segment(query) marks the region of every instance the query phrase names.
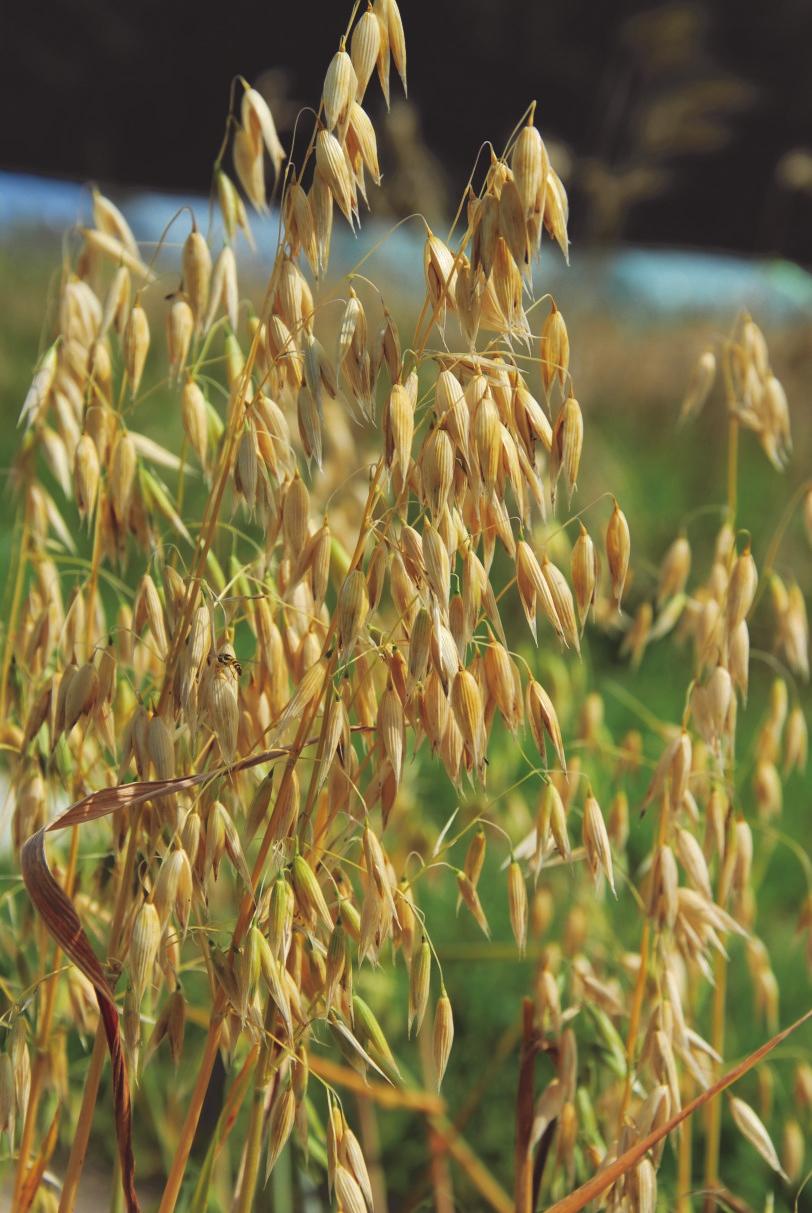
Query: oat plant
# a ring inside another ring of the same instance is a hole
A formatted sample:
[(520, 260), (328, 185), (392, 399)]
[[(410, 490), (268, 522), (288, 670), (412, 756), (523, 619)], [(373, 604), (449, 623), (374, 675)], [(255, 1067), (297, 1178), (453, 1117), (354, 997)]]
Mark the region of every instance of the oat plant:
[[(233, 1160), (233, 1213), (265, 1206), (261, 1193), (284, 1150), (342, 1213), (372, 1212), (376, 1199), (347, 1092), (387, 1092), (390, 1105), (423, 1108), (478, 1207), (575, 1210), (597, 1197), (611, 1210), (653, 1210), (668, 1136), (678, 1158), (659, 1208), (732, 1201), (719, 1155), (723, 1114), (786, 1183), (799, 1180), (812, 1070), (800, 1059), (780, 1157), (757, 1110), (736, 1097), (710, 1099), (785, 1038), (725, 1070), (726, 979), (730, 939), (744, 938), (759, 1009), (777, 1032), (777, 990), (768, 945), (758, 936), (753, 855), (775, 844), (761, 827), (780, 812), (783, 783), (806, 765), (806, 724), (796, 685), (808, 677), (808, 627), (802, 586), (779, 578), (775, 560), (787, 525), (812, 499), (801, 484), (765, 553), (753, 552), (737, 497), (738, 443), (752, 432), (779, 470), (790, 460), (789, 408), (759, 327), (747, 316), (700, 361), (683, 410), (691, 425), (707, 397), (729, 417), (729, 484), (714, 550), (694, 562), (687, 532), (676, 533), (655, 577), (634, 567), (629, 525), (610, 483), (592, 503), (576, 498), (585, 426), (569, 367), (569, 330), (555, 300), (539, 288), (538, 255), (568, 257), (567, 198), (529, 106), (502, 149), (484, 145), (449, 234), (441, 239), (423, 219), (425, 302), (410, 321), (389, 307), (374, 279), (374, 250), (339, 282), (328, 276), (334, 223), (357, 228), (381, 178), (368, 94), (406, 84), (406, 44), (396, 0), (380, 0), (354, 11), (326, 71), (319, 109), (302, 112), (286, 148), (262, 95), (236, 79), (206, 215), (175, 214), (158, 249), (140, 247), (118, 207), (94, 190), (86, 225), (69, 232), (45, 350), (22, 408), (14, 483), (20, 516), (0, 683), (3, 748), (13, 794), (12, 840), (21, 875), (4, 907), (4, 965), (0, 1109), (14, 1209), (74, 1210), (98, 1104), (118, 1137), (113, 1204), (139, 1209), (138, 1114), (151, 1067), (177, 1065), (184, 1121), (171, 1124), (159, 1213), (210, 1208), (219, 1159)], [(454, 1015), (422, 896), (428, 874), (453, 888), (461, 909), (489, 937), (488, 898), (479, 882), (487, 850), (504, 860), (504, 893), (518, 953), (532, 946), (534, 977), (521, 1018), (521, 1059), (515, 1116), (515, 1191), (510, 1197), (453, 1129), (436, 1090), (454, 1061)], [(633, 663), (652, 645), (674, 644), (674, 678), (684, 685), (684, 713), (611, 740), (580, 654), (594, 628), (608, 631)], [(403, 1021), (421, 1042), (392, 1047), (366, 978), (379, 965), (408, 971)], [(487, 767), (493, 734), (514, 753), (531, 830), (511, 833)], [(767, 619), (776, 676), (766, 704), (748, 703), (750, 619)], [(418, 770), (452, 783), (460, 807), (441, 832), (410, 795)], [(227, 1075), (222, 1111), (193, 1166), (190, 1153), (218, 1057)], [(248, 215), (277, 207), (278, 239), (265, 292)], [(752, 760), (736, 755), (737, 718), (763, 715)], [(620, 915), (640, 918), (635, 952), (610, 933)], [(631, 864), (627, 841), (652, 838), (648, 856)], [(636, 772), (650, 769), (643, 800), (627, 791)], [(572, 904), (562, 931), (550, 927), (560, 898)], [(800, 913), (809, 948), (812, 899)]]

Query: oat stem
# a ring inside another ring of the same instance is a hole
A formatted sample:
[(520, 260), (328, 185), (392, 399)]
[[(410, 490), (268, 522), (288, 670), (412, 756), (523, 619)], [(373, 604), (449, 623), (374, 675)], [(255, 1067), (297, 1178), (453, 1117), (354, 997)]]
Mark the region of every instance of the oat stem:
[(516, 1105), (515, 1188), (515, 1213), (532, 1213), (532, 1193), (533, 1165), (531, 1148), (534, 1102), (534, 1078), (537, 1047), (534, 1023), (534, 1005), (531, 999), (525, 998), (522, 1005), (522, 1034), (519, 1076)]
[[(433, 1118), (429, 1118), (426, 1127), (428, 1137), (429, 1165), (428, 1169), (433, 1190), (435, 1213), (453, 1213), (455, 1206), (451, 1173), (445, 1148), (445, 1139), (437, 1130), (436, 1124)], [(423, 1082), (427, 1091), (435, 1087), (435, 1076), (429, 1036), (425, 1030), (420, 1030), (418, 1037), (418, 1042)]]
[[(715, 1191), (719, 1183), (719, 1157), (721, 1134), (722, 1100), (714, 1099), (709, 1103), (707, 1114), (704, 1186), (706, 1193), (703, 1206), (705, 1213), (712, 1213), (716, 1206)], [(725, 1031), (725, 1012), (727, 977), (727, 961), (721, 954), (717, 954), (714, 966), (715, 985), (713, 998), (711, 1046), (719, 1055), (723, 1055)]]
[[(106, 1040), (103, 1026), (100, 1022), (97, 1029), (86, 1077), (81, 1108), (73, 1138), (67, 1167), (60, 1197), (58, 1213), (72, 1213), (75, 1205), (81, 1173), (84, 1166), (100, 1080), (106, 1054)], [(130, 881), (135, 865), (142, 810), (140, 805), (134, 813), (129, 835), (126, 853), (120, 871), (118, 888), (110, 933), (110, 957), (115, 958), (120, 942), (120, 936), (126, 913), (131, 887)]]
[(219, 989), (213, 1005), (211, 1020), (194, 1088), (190, 1098), (187, 1114), (177, 1143), (176, 1152), (159, 1207), (159, 1213), (167, 1213), (174, 1210), (184, 1177), (200, 1114), (218, 1052), (225, 1004), (224, 996)]
[[(637, 1039), (639, 1032), (643, 1003), (651, 956), (651, 927), (647, 909), (643, 910), (645, 917), (643, 925), (639, 952), (640, 962), (632, 1002), (626, 1045), (626, 1074), (618, 1121), (618, 1135), (622, 1132), (625, 1122), (632, 1091), (633, 1076)], [(657, 848), (661, 847), (666, 839), (669, 814), (669, 804), (664, 790), (660, 805), (657, 834)]]
[(235, 1213), (251, 1213), (253, 1205), (259, 1173), (267, 1091), (267, 1082), (263, 1076), (264, 1062), (261, 1056), (257, 1066), (256, 1083), (249, 1116), (239, 1195)]
[(640, 960), (632, 1001), (626, 1045), (626, 1074), (618, 1121), (618, 1133), (622, 1130), (626, 1117), (632, 1090), (633, 1072), (637, 1038), (639, 1031), (646, 982), (648, 977), (650, 930), (650, 923), (646, 916), (642, 928), (639, 952)]
[[(727, 492), (729, 520), (730, 527), (736, 527), (739, 440), (739, 424), (732, 412), (735, 402), (730, 363), (729, 347), (725, 352), (722, 363), (727, 404), (730, 413), (728, 431)], [(716, 1203), (713, 1193), (719, 1182), (719, 1156), (721, 1137), (722, 1102), (717, 1099), (710, 1102), (707, 1113), (704, 1185), (707, 1194), (703, 1206), (705, 1213), (711, 1213)], [(724, 953), (718, 952), (714, 962), (714, 980), (711, 1038), (711, 1046), (720, 1057), (724, 1052), (727, 971), (728, 961)], [(727, 771), (727, 777), (732, 780), (732, 771)]]
[[(58, 945), (54, 951), (50, 976), (46, 978), (42, 987), (43, 1002), (36, 1043), (36, 1053), (32, 1071), (30, 1092), (19, 1150), (15, 1178), (12, 1208), (16, 1206), (25, 1177), (28, 1160), (36, 1127), (37, 1114), (48, 1062), (47, 1047), (50, 1037), (61, 963), (63, 954)], [(70, 895), (74, 886), (78, 853), (78, 829), (74, 828), (71, 833), (70, 849), (65, 884), (66, 892)]]
[(677, 1203), (676, 1213), (692, 1213), (693, 1204), (691, 1196), (692, 1182), (692, 1151), (693, 1141), (691, 1133), (686, 1130), (680, 1133), (678, 1143)]

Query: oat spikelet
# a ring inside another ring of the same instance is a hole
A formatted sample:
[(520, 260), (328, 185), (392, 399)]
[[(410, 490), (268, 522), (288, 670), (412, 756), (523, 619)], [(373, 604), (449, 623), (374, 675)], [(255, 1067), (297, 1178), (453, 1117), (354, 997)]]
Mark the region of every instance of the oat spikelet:
[(263, 143), (273, 164), (274, 176), (278, 175), (286, 155), (278, 136), (275, 123), (270, 109), (266, 101), (258, 91), (249, 87), (244, 93), (241, 106), (242, 126), (248, 137), (256, 154), (260, 155)]
[(182, 259), (183, 286), (188, 298), (195, 320), (196, 329), (200, 329), (207, 306), (211, 276), (211, 255), (206, 241), (195, 225), (184, 243)]
[(153, 902), (144, 902), (135, 918), (129, 951), (131, 980), (136, 1002), (141, 1002), (151, 984), (153, 968), (156, 959), (161, 933), (161, 928), (158, 912)]
[(587, 794), (584, 806), (583, 829), (583, 841), (593, 878), (597, 880), (601, 872), (605, 876), (614, 894), (616, 895), (613, 873), (611, 847), (602, 812), (596, 799), (590, 790)]
[(377, 62), (381, 44), (381, 35), (379, 21), (370, 7), (359, 19), (353, 31), (351, 39), (351, 57), (357, 81), (356, 90), (356, 100), (361, 102)]
[(622, 597), (628, 574), (631, 547), (628, 523), (624, 514), (615, 500), (606, 535), (606, 556), (611, 579), (613, 597), (618, 610), (620, 609)]
[(454, 1027), (452, 1005), (443, 985), (436, 1005), (433, 1032), (433, 1058), (436, 1074), (437, 1089), (439, 1092), (449, 1060), (454, 1038)]
[(322, 101), (327, 128), (331, 131), (338, 127), (339, 137), (343, 137), (346, 132), (351, 106), (355, 99), (358, 88), (358, 82), (352, 60), (349, 54), (342, 47), (333, 57), (327, 70), (322, 92)]
[(585, 526), (581, 522), (578, 538), (573, 546), (571, 561), (572, 580), (582, 633), (590, 611), (594, 604), (599, 573), (599, 559), (596, 547)]
[(124, 357), (132, 398), (136, 397), (142, 378), (150, 342), (150, 332), (146, 312), (137, 300), (131, 311), (124, 334)]
[(426, 1011), (430, 989), (431, 951), (428, 941), (424, 938), (412, 955), (410, 967), (409, 1002), (408, 1030), (411, 1035), (413, 1025), (415, 1033), (419, 1033)]
[(369, 610), (369, 600), (366, 579), (361, 571), (357, 569), (349, 573), (343, 583), (339, 594), (338, 607), (338, 633), (342, 649), (348, 658), (351, 654), (354, 646), (365, 624)]
[(520, 955), (524, 955), (526, 949), (528, 924), (528, 900), (525, 880), (519, 863), (514, 859), (510, 863), (508, 869), (508, 901), (511, 926)]
[(265, 1175), (267, 1179), (289, 1138), (294, 1127), (296, 1108), (296, 1098), (291, 1084), (284, 1083), (274, 1100), (269, 1121), (268, 1144)]
[(553, 300), (550, 312), (545, 320), (540, 339), (540, 353), (543, 385), (548, 396), (553, 382), (557, 379), (563, 390), (569, 369), (569, 339), (564, 319)]
[(350, 226), (354, 228), (354, 192), (347, 158), (338, 140), (329, 130), (323, 129), (318, 132), (316, 139), (316, 163), (321, 176)]
[(768, 1164), (776, 1172), (788, 1183), (789, 1178), (781, 1165), (774, 1145), (764, 1125), (756, 1113), (747, 1103), (735, 1096), (730, 1096), (730, 1106), (734, 1121), (742, 1134)]
[(481, 774), (485, 743), (484, 715), (480, 691), (476, 680), (468, 670), (460, 669), (453, 681), (451, 692), (451, 703), (457, 723), (463, 738), (470, 751), (474, 769), (477, 774)]

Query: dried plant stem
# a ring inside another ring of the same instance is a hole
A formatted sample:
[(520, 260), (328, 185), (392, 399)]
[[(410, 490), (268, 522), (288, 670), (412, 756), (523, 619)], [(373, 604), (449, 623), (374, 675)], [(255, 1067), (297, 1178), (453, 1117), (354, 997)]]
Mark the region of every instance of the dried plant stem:
[(381, 1160), (381, 1143), (377, 1115), (372, 1100), (361, 1096), (357, 1100), (361, 1142), (368, 1168), (373, 1197), (373, 1206), (377, 1213), (388, 1213), (388, 1202), (385, 1169)]
[(234, 1213), (250, 1213), (253, 1207), (260, 1167), (262, 1141), (268, 1105), (268, 1091), (277, 1067), (274, 1063), (271, 1039), (273, 1035), (276, 1017), (275, 1005), (269, 1001), (265, 1016), (266, 1036), (260, 1049), (255, 1068), (255, 1087), (249, 1117), (249, 1123), (245, 1138), (246, 1142), (241, 1171), (241, 1180), (238, 1200)]
[[(429, 1169), (433, 1191), (435, 1213), (452, 1213), (455, 1206), (451, 1176), (444, 1139), (438, 1132), (434, 1119), (430, 1118), (427, 1127), (428, 1131), (430, 1160)], [(429, 1035), (426, 1031), (420, 1031), (418, 1038), (422, 1076), (425, 1088), (430, 1089), (435, 1085), (435, 1073)]]
[(256, 1081), (246, 1136), (246, 1141), (238, 1203), (235, 1208), (235, 1213), (251, 1213), (258, 1180), (268, 1084), (264, 1073), (265, 1065), (261, 1054), (256, 1073)]
[(159, 1207), (159, 1213), (166, 1213), (174, 1209), (184, 1177), (186, 1166), (219, 1047), (225, 1003), (224, 996), (218, 992), (212, 1011), (210, 1026), (206, 1039), (196, 1082), (190, 1100), (187, 1115), (181, 1130), (173, 1162)]
[[(716, 1203), (714, 1193), (719, 1181), (719, 1154), (720, 1150), (722, 1105), (720, 1100), (712, 1100), (708, 1108), (704, 1179), (704, 1187), (707, 1193), (703, 1207), (706, 1213), (711, 1213)], [(715, 956), (711, 1041), (711, 1046), (719, 1056), (723, 1056), (725, 1031), (725, 1012), (727, 977), (727, 956), (720, 952)], [(730, 526), (735, 526), (737, 498), (739, 436), (739, 424), (731, 412), (728, 431), (727, 492)], [(725, 392), (729, 411), (735, 403), (729, 359), (727, 355), (723, 360)], [(725, 773), (732, 784), (732, 770)]]
[(431, 1092), (408, 1087), (398, 1088), (373, 1079), (367, 1080), (356, 1071), (321, 1054), (314, 1054), (309, 1061), (311, 1071), (330, 1084), (343, 1087), (362, 1098), (373, 1100), (383, 1109), (404, 1109), (439, 1116), (443, 1115), (445, 1107), (443, 1098)]
[[(81, 1108), (73, 1138), (70, 1154), (60, 1197), (58, 1213), (73, 1213), (81, 1174), (84, 1165), (101, 1075), (106, 1055), (106, 1041), (104, 1029), (101, 1022), (97, 1029), (86, 1078)], [(115, 956), (119, 943), (119, 937), (125, 917), (130, 888), (128, 876), (134, 870), (142, 809), (138, 807), (134, 814), (123, 864), (120, 870), (119, 884), (110, 933), (110, 956)]]
[[(25, 1179), (29, 1156), (35, 1131), (40, 1099), (47, 1068), (47, 1045), (50, 1038), (58, 981), (58, 976), (63, 954), (61, 948), (56, 947), (51, 966), (51, 974), (45, 981), (42, 988), (43, 1002), (36, 1043), (36, 1055), (32, 1069), (31, 1084), (27, 1109), (20, 1144), (15, 1179), (12, 1208), (16, 1207)], [(65, 886), (69, 896), (73, 890), (78, 856), (78, 828), (72, 830)]]
[(515, 1187), (515, 1213), (532, 1213), (532, 1181), (533, 1171), (530, 1141), (532, 1131), (534, 1102), (534, 1080), (536, 1049), (534, 1022), (534, 1006), (531, 999), (525, 998), (522, 1008), (522, 1038), (520, 1056), (520, 1067), (516, 1106)]
[[(643, 924), (640, 946), (640, 963), (632, 1002), (626, 1046), (626, 1075), (618, 1122), (618, 1133), (622, 1132), (632, 1092), (633, 1071), (637, 1039), (639, 1032), (650, 960), (651, 926), (647, 916)], [(658, 820), (657, 839), (658, 847), (663, 845), (666, 837), (669, 811), (667, 799), (663, 796)]]
[[(704, 1185), (706, 1194), (703, 1206), (705, 1213), (711, 1213), (716, 1206), (715, 1190), (719, 1182), (719, 1157), (721, 1134), (722, 1100), (714, 1099), (709, 1103), (707, 1119)], [(713, 1000), (711, 1046), (721, 1056), (724, 1049), (726, 988), (727, 982), (727, 961), (720, 953), (716, 958), (714, 969), (715, 986)]]
[(73, 1213), (75, 1205), (82, 1170), (84, 1166), (101, 1075), (106, 1055), (106, 1040), (103, 1028), (100, 1026), (97, 1031), (86, 1077), (82, 1103), (74, 1134), (71, 1150), (61, 1192), (58, 1213)]
[(112, 1181), (112, 1191), (110, 1199), (109, 1213), (122, 1213), (123, 1209), (123, 1190), (121, 1182), (121, 1167), (119, 1158), (117, 1156), (114, 1161), (114, 1167)]
[(692, 1178), (692, 1152), (693, 1140), (690, 1132), (681, 1132), (679, 1136), (678, 1152), (677, 1204), (676, 1209), (677, 1213), (692, 1213), (693, 1203), (691, 1198)]
[(626, 1046), (626, 1076), (618, 1120), (618, 1131), (623, 1129), (632, 1091), (633, 1070), (637, 1039), (639, 1030), (646, 983), (648, 975), (650, 931), (650, 923), (646, 918), (641, 932), (640, 953), (640, 964), (637, 975), (630, 1015)]

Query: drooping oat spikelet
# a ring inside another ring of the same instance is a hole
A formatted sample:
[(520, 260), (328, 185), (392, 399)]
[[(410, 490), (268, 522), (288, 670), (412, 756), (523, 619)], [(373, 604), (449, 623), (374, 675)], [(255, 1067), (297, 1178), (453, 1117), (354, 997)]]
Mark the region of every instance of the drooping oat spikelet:
[(628, 524), (624, 514), (615, 500), (606, 535), (606, 556), (612, 583), (612, 594), (619, 611), (628, 573), (630, 557), (630, 537)]
[(519, 864), (514, 858), (508, 866), (508, 902), (511, 927), (520, 955), (524, 955), (527, 942), (528, 916), (528, 902), (526, 884)]
[(339, 141), (329, 130), (323, 129), (318, 132), (316, 139), (316, 163), (320, 175), (350, 226), (354, 228), (355, 194), (347, 158)]
[(95, 507), (100, 477), (100, 465), (96, 445), (89, 434), (83, 434), (77, 445), (74, 460), (74, 488), (76, 503), (81, 517), (87, 517), (91, 515)]
[(58, 355), (57, 346), (54, 342), (42, 356), (35, 372), (31, 385), (26, 394), (18, 420), (18, 426), (30, 425), (47, 404), (53, 386), (58, 364)]
[(361, 1188), (352, 1173), (344, 1166), (340, 1164), (335, 1168), (334, 1184), (336, 1195), (342, 1209), (349, 1213), (368, 1213), (367, 1205)]
[(732, 633), (739, 624), (746, 619), (755, 597), (758, 579), (757, 569), (748, 544), (745, 549), (734, 561), (728, 586), (726, 612), (728, 632)]
[(194, 315), (188, 302), (183, 298), (176, 298), (171, 304), (167, 317), (167, 345), (172, 376), (177, 379), (186, 362), (194, 330)]
[(490, 939), (490, 929), (487, 918), (476, 890), (471, 882), (464, 872), (460, 871), (457, 874), (457, 883), (459, 892), (464, 903), (485, 935)]
[(256, 142), (249, 131), (241, 126), (236, 132), (233, 140), (232, 151), (235, 172), (252, 206), (262, 215), (267, 209), (263, 154), (261, 145), (257, 146)]
[(338, 606), (338, 633), (343, 652), (349, 657), (366, 621), (369, 610), (369, 599), (366, 579), (361, 571), (357, 569), (350, 572), (343, 582), (339, 595)]
[(596, 547), (584, 525), (580, 524), (579, 537), (573, 546), (571, 558), (572, 579), (582, 633), (587, 620), (590, 608), (594, 605), (599, 573), (599, 560)]
[(381, 31), (379, 22), (372, 9), (368, 8), (361, 16), (356, 24), (351, 37), (351, 58), (356, 77), (356, 100), (362, 101), (372, 74), (375, 69), (381, 47)]
[(681, 406), (680, 421), (684, 422), (698, 415), (708, 398), (716, 376), (717, 360), (712, 350), (706, 350), (701, 355), (695, 367), (687, 390)]
[(601, 873), (605, 876), (614, 894), (615, 892), (611, 847), (602, 812), (594, 795), (588, 791), (584, 806), (583, 829), (583, 841), (592, 875), (596, 880)]
[(232, 666), (215, 659), (210, 667), (201, 692), (201, 701), (207, 712), (224, 761), (229, 763), (236, 753), (239, 718), (239, 707), (237, 689), (237, 676)]
[(286, 154), (277, 134), (276, 126), (270, 109), (266, 101), (256, 89), (248, 88), (243, 95), (241, 106), (242, 127), (250, 140), (255, 152), (260, 155), (263, 143), (272, 163), (275, 177), (278, 176)]
[(484, 754), (485, 736), (484, 715), (480, 691), (476, 680), (470, 672), (464, 668), (459, 670), (453, 681), (451, 689), (451, 704), (458, 727), (469, 750), (474, 769), (480, 775)]
[(145, 365), (150, 343), (150, 331), (146, 313), (137, 298), (132, 308), (124, 332), (123, 343), (125, 362), (132, 398), (137, 395)]
[(747, 1103), (733, 1095), (730, 1099), (730, 1106), (734, 1121), (744, 1137), (758, 1152), (767, 1163), (774, 1170), (783, 1178), (785, 1182), (789, 1182), (788, 1177), (781, 1164), (772, 1141), (763, 1123), (753, 1109)]
[(283, 1082), (272, 1103), (269, 1125), (265, 1175), (267, 1179), (289, 1138), (294, 1126), (296, 1107), (295, 1093), (291, 1084)]
[(436, 1075), (437, 1090), (439, 1091), (449, 1060), (454, 1038), (454, 1027), (452, 1005), (443, 986), (436, 1005), (433, 1032), (433, 1058)]
[(153, 902), (145, 901), (135, 917), (129, 949), (130, 974), (133, 992), (137, 1003), (141, 1002), (151, 984), (154, 964), (157, 956), (161, 933), (159, 914)]
[(673, 542), (666, 553), (661, 563), (657, 594), (657, 601), (658, 605), (683, 591), (687, 582), (691, 565), (691, 551), (689, 541), (685, 535), (680, 535)]
[(528, 719), (535, 742), (542, 759), (546, 762), (546, 737), (550, 740), (563, 770), (567, 771), (561, 729), (553, 703), (546, 691), (536, 680), (531, 680), (528, 685), (526, 695)]
[(196, 326), (199, 330), (207, 307), (211, 274), (211, 256), (207, 242), (195, 225), (184, 243), (182, 258), (183, 288), (187, 294), (194, 317)]
[(139, 278), (150, 282), (154, 281), (154, 274), (142, 260), (139, 255), (124, 244), (119, 237), (102, 230), (82, 228), (81, 232), (86, 244), (92, 251), (97, 252), (116, 266), (124, 266)]
[(410, 1034), (413, 1026), (416, 1033), (419, 1033), (426, 1011), (430, 989), (431, 951), (428, 941), (424, 938), (412, 955), (410, 966), (408, 1030)]
[(564, 472), (570, 499), (575, 489), (583, 446), (583, 419), (580, 407), (574, 397), (570, 396), (565, 400), (557, 417), (553, 432), (554, 471), (556, 479), (560, 470)]
[(384, 424), (387, 441), (388, 462), (392, 465), (393, 459), (397, 459), (401, 475), (405, 480), (409, 468), (414, 431), (414, 408), (406, 388), (398, 382), (392, 385)]
[(564, 319), (554, 302), (542, 328), (540, 351), (542, 378), (546, 394), (548, 395), (553, 382), (557, 379), (563, 390), (569, 369), (569, 339)]
[(322, 102), (327, 128), (331, 131), (338, 127), (339, 138), (343, 138), (349, 121), (350, 109), (355, 99), (359, 84), (350, 55), (341, 47), (333, 57), (327, 70), (322, 92)]

